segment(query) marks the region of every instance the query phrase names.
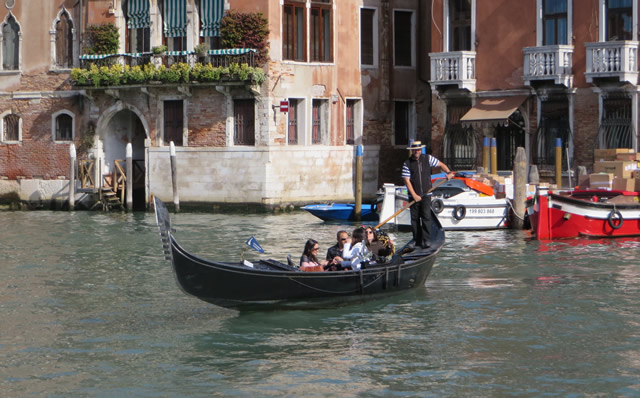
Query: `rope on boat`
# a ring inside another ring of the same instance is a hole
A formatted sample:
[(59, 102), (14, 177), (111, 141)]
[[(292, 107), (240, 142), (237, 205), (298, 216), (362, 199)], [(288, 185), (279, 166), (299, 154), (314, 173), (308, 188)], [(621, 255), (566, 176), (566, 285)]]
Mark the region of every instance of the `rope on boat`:
[[(523, 221), (524, 221), (524, 216), (525, 215), (521, 216), (518, 214), (513, 206), (511, 199), (508, 199), (507, 201), (509, 205), (512, 210), (514, 215), (519, 219)], [(526, 210), (525, 211), (526, 213)]]
[(366, 285), (362, 283), (362, 279), (360, 285), (358, 288), (352, 290), (339, 292), (328, 290), (322, 289), (303, 283), (297, 279), (289, 277), (288, 279), (301, 285), (305, 287), (318, 292), (336, 294), (343, 294), (354, 293), (358, 291), (362, 292), (377, 281), (382, 277), (383, 273), (378, 273), (375, 279), (374, 279)]

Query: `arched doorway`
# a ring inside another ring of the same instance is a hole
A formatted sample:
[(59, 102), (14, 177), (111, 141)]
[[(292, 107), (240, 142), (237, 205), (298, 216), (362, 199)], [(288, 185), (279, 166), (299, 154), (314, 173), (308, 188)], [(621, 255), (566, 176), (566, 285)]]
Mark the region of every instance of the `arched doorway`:
[(103, 174), (108, 180), (115, 173), (118, 166), (126, 171), (126, 147), (129, 141), (132, 145), (133, 175), (126, 178), (132, 178), (133, 210), (145, 210), (146, 206), (145, 178), (146, 174), (145, 165), (145, 142), (146, 134), (144, 125), (136, 113), (126, 108), (118, 111), (113, 115), (100, 135), (104, 157)]

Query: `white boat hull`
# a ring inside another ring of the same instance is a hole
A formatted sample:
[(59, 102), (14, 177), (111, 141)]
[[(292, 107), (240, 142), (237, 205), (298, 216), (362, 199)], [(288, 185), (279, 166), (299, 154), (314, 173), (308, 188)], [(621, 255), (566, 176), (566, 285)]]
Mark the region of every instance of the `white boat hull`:
[[(438, 200), (442, 201), (442, 210), (436, 215), (445, 230), (482, 230), (508, 228), (508, 219), (509, 203), (507, 198), (498, 199), (493, 196), (482, 195), (472, 190), (447, 198), (440, 198), (435, 195), (432, 199), (432, 203)], [(409, 203), (406, 188), (385, 184), (385, 193), (380, 220), (385, 220)], [(410, 228), (411, 224), (409, 208), (387, 222), (403, 229)]]

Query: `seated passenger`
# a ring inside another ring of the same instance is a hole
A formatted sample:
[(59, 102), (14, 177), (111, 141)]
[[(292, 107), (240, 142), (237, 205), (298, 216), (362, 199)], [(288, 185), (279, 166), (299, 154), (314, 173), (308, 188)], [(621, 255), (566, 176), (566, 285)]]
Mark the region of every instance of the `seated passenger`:
[(366, 231), (369, 244), (369, 248), (373, 255), (373, 260), (379, 263), (384, 263), (388, 261), (395, 252), (395, 249), (393, 243), (387, 234), (381, 231), (377, 232), (371, 227), (367, 227)]
[(313, 239), (309, 239), (305, 245), (304, 251), (300, 259), (300, 270), (308, 272), (320, 272), (324, 271), (324, 266), (329, 264), (329, 262), (325, 260), (321, 262), (317, 259), (317, 254), (319, 250), (319, 245), (317, 241)]
[(341, 264), (342, 268), (348, 268), (356, 270), (361, 268), (362, 262), (367, 261), (370, 252), (367, 247), (367, 240), (364, 228), (360, 227), (355, 229), (352, 234), (351, 239), (346, 242), (344, 246)]
[(333, 261), (334, 263), (338, 263), (343, 260), (341, 256), (343, 251), (344, 245), (348, 240), (349, 236), (347, 231), (341, 230), (336, 233), (337, 243), (332, 246), (327, 250), (326, 259), (328, 261)]

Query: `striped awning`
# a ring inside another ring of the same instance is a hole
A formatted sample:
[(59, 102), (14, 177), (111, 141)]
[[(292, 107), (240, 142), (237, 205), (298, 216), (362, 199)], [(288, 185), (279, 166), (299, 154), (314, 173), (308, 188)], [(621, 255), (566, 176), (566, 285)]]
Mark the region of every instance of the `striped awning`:
[(220, 22), (223, 16), (224, 10), (224, 0), (201, 0), (201, 30), (200, 35), (204, 37), (213, 36), (220, 36)]
[(164, 25), (164, 33), (165, 37), (181, 37), (186, 36), (186, 28), (187, 24), (186, 11), (186, 0), (165, 0), (163, 13)]
[(256, 52), (258, 51), (254, 49), (240, 48), (235, 48), (233, 49), (223, 49), (209, 50), (208, 53), (210, 55), (242, 55), (251, 52)]
[(150, 26), (149, 8), (149, 0), (128, 0), (127, 9), (127, 28), (145, 28)]

